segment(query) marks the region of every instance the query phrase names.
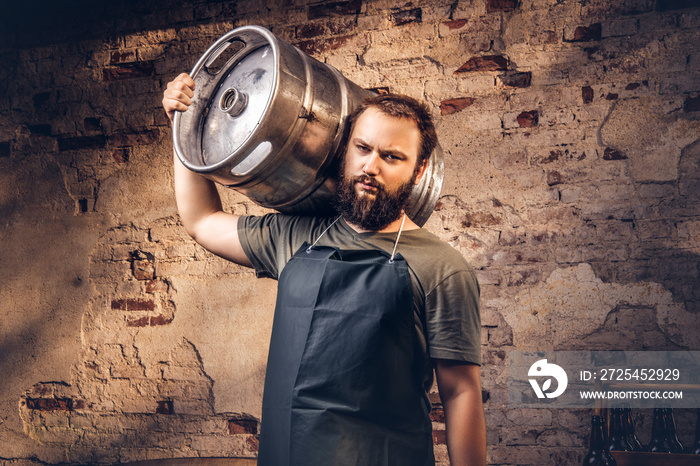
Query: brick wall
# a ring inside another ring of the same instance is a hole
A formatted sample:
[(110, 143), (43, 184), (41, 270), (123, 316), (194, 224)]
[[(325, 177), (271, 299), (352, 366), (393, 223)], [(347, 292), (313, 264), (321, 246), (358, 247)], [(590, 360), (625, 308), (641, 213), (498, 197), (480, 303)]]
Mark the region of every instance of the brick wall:
[[(0, 464), (105, 464), (153, 458), (191, 456), (256, 456), (262, 382), (276, 284), (206, 253), (184, 233), (173, 206), (170, 128), (159, 104), (165, 84), (179, 72), (189, 70), (211, 43), (234, 26), (261, 24), (364, 87), (405, 93), (426, 100), (433, 110), (446, 160), (444, 193), (426, 227), (458, 249), (476, 268), (482, 290), (483, 381), (490, 464), (579, 464), (586, 450), (590, 412), (581, 410), (508, 409), (505, 360), (509, 350), (699, 350), (700, 273), (700, 96), (700, 9), (687, 0), (547, 1), (497, 0), (410, 2), (378, 1), (158, 2), (146, 1), (97, 6), (81, 1), (35, 10), (17, 4), (8, 9), (0, 43), (0, 75), (8, 90), (0, 95), (0, 281), (0, 352)], [(434, 436), (439, 463), (447, 465), (443, 413), (435, 392)], [(238, 213), (263, 212), (238, 193), (221, 190), (227, 208)], [(678, 412), (681, 440), (690, 441), (693, 413)], [(641, 441), (649, 440), (649, 412), (636, 413)]]

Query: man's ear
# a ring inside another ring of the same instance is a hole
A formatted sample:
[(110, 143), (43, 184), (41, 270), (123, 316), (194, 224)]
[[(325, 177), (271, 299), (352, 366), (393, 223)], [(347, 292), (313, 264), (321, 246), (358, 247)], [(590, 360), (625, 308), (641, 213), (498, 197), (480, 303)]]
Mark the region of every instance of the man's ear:
[(417, 185), (419, 184), (422, 178), (425, 173), (429, 159), (430, 158), (425, 158), (420, 165), (416, 170), (416, 175), (414, 184)]

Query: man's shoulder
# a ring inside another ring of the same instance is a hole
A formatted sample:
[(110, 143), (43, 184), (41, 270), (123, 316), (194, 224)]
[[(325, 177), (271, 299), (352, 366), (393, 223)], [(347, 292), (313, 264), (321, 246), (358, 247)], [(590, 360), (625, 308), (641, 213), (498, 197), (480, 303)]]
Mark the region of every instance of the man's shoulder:
[(473, 269), (459, 251), (425, 228), (406, 231), (405, 238), (402, 236), (399, 242), (398, 249), (408, 264), (422, 283), (426, 292), (432, 289), (445, 279), (455, 275), (461, 275), (465, 280), (476, 283), (476, 277)]
[(466, 260), (457, 249), (425, 228), (420, 228), (412, 230), (406, 231), (399, 244), (403, 243), (414, 253), (429, 255), (437, 255), (441, 258), (448, 259), (453, 266), (471, 268)]

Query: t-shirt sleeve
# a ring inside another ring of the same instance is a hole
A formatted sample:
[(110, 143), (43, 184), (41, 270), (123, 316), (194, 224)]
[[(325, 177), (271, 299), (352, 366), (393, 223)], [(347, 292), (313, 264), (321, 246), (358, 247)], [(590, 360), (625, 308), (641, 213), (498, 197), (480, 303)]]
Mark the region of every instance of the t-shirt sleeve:
[(446, 277), (432, 290), (426, 295), (426, 322), (430, 357), (437, 359), (445, 359), (462, 361), (481, 365), (481, 340), (480, 336), (481, 326), (479, 308), (479, 286), (473, 270), (469, 269), (456, 272)]
[(241, 245), (246, 255), (253, 265), (257, 276), (277, 279), (280, 272), (298, 248), (303, 243), (303, 239), (295, 238), (293, 232), (295, 231), (294, 224), (299, 221), (298, 217), (294, 217), (278, 214), (268, 214), (261, 216), (240, 216), (238, 223), (238, 232)]

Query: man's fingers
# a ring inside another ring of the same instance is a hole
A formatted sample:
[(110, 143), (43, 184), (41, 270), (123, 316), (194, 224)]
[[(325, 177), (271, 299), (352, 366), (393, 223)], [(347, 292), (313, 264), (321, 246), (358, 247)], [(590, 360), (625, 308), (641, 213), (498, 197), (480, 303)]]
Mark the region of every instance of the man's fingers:
[(176, 79), (175, 81), (178, 81), (183, 83), (188, 87), (192, 89), (196, 88), (195, 87), (195, 83), (193, 79), (186, 73), (181, 73)]
[(167, 112), (170, 113), (175, 111), (179, 111), (183, 112), (188, 109), (188, 105), (187, 105), (180, 101), (171, 99), (163, 98), (163, 105)]
[(172, 122), (174, 116), (174, 112), (178, 111), (182, 112), (186, 111), (191, 104), (194, 93), (195, 84), (192, 78), (186, 73), (182, 73), (172, 81), (168, 83), (164, 92), (162, 103), (164, 110)]
[(166, 99), (170, 101), (181, 103), (188, 107), (192, 104), (192, 100), (193, 94), (190, 92), (185, 91), (187, 90), (168, 89), (164, 94), (164, 104)]
[(193, 97), (194, 93), (193, 89), (184, 82), (175, 80), (168, 84), (167, 91), (171, 91), (173, 94), (173, 96), (177, 96), (179, 94), (183, 94), (189, 97)]

